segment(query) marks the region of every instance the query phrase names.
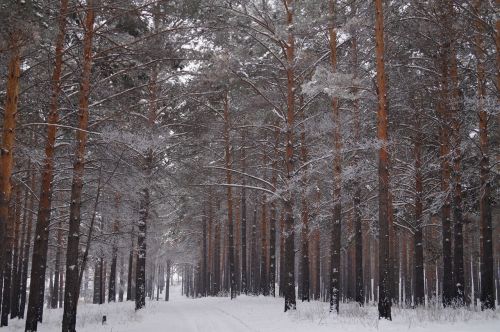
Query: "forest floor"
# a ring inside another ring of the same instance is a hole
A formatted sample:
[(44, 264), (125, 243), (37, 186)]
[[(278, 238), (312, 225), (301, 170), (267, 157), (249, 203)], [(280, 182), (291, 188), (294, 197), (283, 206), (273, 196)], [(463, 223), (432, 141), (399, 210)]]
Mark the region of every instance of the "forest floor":
[[(179, 287), (174, 287), (172, 291), (170, 302), (160, 301), (148, 301), (146, 309), (136, 313), (132, 302), (99, 305), (81, 304), (78, 309), (77, 330), (81, 332), (151, 332), (159, 331), (178, 332), (258, 332), (287, 332), (304, 331), (308, 332), (337, 331), (347, 332), (370, 331), (391, 331), (444, 332), (448, 331), (459, 332), (500, 332), (500, 311), (481, 312), (464, 309), (456, 310), (416, 309), (418, 310), (393, 308), (393, 321), (378, 321), (376, 305), (359, 308), (354, 304), (345, 304), (341, 306), (341, 315), (328, 314), (328, 304), (319, 302), (298, 303), (298, 309), (290, 313), (283, 313), (283, 300), (279, 298), (241, 296), (231, 302), (228, 298), (187, 299), (181, 296)], [(59, 332), (62, 310), (45, 310), (44, 323), (38, 326), (40, 332)], [(1, 332), (24, 331), (24, 321), (12, 320), (9, 327), (0, 329)], [(107, 315), (107, 323), (102, 325), (102, 315)]]

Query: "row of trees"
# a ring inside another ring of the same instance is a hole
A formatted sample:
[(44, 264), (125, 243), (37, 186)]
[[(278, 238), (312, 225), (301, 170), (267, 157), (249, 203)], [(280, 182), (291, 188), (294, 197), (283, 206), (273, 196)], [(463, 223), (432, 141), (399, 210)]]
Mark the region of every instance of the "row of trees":
[(146, 297), (168, 288), (173, 264), (183, 273), (184, 290), (189, 296), (259, 294), (285, 297), (285, 311), (296, 308), (296, 285), (301, 300), (323, 299), (338, 313), (341, 300), (378, 301), (380, 317), (391, 319), (391, 304), (422, 305), (436, 296), (445, 307), (481, 303), (482, 308), (494, 308), (499, 279), (498, 202), (498, 107), (500, 27), (494, 13), (499, 1), (386, 1), (378, 0), (174, 1), (43, 0), (23, 2), (2, 1), (0, 63), (4, 101), (0, 186), (0, 216), (2, 327), (13, 317), (23, 318), (27, 303), (26, 331), (36, 331), (43, 314), (47, 287), (52, 308), (64, 305), (62, 331), (75, 331), (79, 297), (89, 297), (89, 280), (93, 280), (93, 303), (123, 299), (134, 300), (137, 311), (146, 305)]

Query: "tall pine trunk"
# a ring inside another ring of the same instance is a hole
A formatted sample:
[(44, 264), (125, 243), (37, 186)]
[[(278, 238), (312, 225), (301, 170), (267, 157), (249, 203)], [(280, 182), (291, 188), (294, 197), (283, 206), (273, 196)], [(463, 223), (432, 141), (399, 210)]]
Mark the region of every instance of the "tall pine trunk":
[(8, 73), (3, 125), (1, 152), (0, 161), (0, 234), (0, 276), (4, 281), (3, 294), (1, 294), (2, 302), (2, 310), (0, 326), (8, 326), (8, 309), (10, 300), (10, 280), (11, 258), (12, 249), (9, 245), (13, 239), (11, 239), (9, 221), (9, 205), (11, 197), (11, 180), (14, 158), (14, 146), (15, 142), (17, 110), (19, 93), (20, 67), (21, 61), (21, 49), (20, 41), (14, 32), (10, 34), (9, 47), (11, 51), (8, 67)]
[[(247, 255), (247, 212), (246, 189), (246, 177), (245, 174), (242, 178), (241, 201), (241, 290), (246, 296), (248, 293), (248, 278)], [(242, 136), (241, 157), (242, 173), (246, 173), (246, 147), (245, 149), (246, 139), (245, 130), (243, 130)]]
[(36, 264), (32, 263), (29, 297), (25, 331), (37, 331), (37, 324), (42, 318), (43, 307), (38, 306), (43, 301), (48, 242), (48, 229), (50, 218), (52, 195), (52, 187), (54, 164), (55, 144), (58, 120), (59, 98), (61, 87), (61, 76), (63, 61), (63, 52), (66, 29), (66, 17), (68, 9), (68, 0), (60, 0), (60, 10), (58, 19), (59, 29), (56, 39), (55, 52), (55, 63), (52, 75), (52, 87), (48, 117), (47, 138), (45, 149), (45, 156), (42, 173), (40, 196), (35, 233), (35, 239), (33, 247), (32, 262), (36, 262)]
[(12, 271), (12, 275), (11, 300), (10, 311), (11, 315), (11, 319), (18, 317), (19, 309), (19, 278), (20, 280), (19, 271), (19, 256), (20, 248), (19, 243), (21, 220), (21, 213), (23, 209), (22, 198), (21, 185), (18, 183), (16, 187), (15, 214), (15, 219), (13, 251)]
[(491, 185), (489, 177), (489, 149), (488, 126), (488, 113), (485, 108), (486, 88), (486, 74), (484, 60), (484, 42), (483, 38), (484, 30), (483, 22), (479, 19), (482, 15), (481, 0), (474, 1), (474, 12), (478, 18), (476, 21), (476, 51), (478, 87), (477, 95), (478, 99), (477, 109), (479, 120), (479, 143), (481, 155), (480, 166), (480, 186), (479, 199), (480, 211), (481, 243), (482, 247), (481, 256), (481, 309), (495, 309), (495, 292), (494, 267), (492, 225), (491, 190)]
[(378, 98), (377, 121), (377, 136), (380, 144), (379, 153), (378, 178), (379, 194), (379, 291), (378, 306), (379, 318), (392, 320), (391, 309), (391, 286), (390, 245), (389, 196), (389, 163), (388, 140), (388, 121), (386, 80), (385, 70), (384, 23), (383, 0), (374, 0), (375, 4), (375, 32), (376, 68), (377, 94)]
[[(331, 226), (331, 248), (330, 287), (329, 291), (330, 295), (330, 311), (334, 310), (339, 313), (340, 291), (340, 282), (341, 258), (340, 254), (341, 246), (341, 180), (341, 151), (342, 147), (341, 138), (341, 128), (339, 106), (337, 97), (333, 97), (332, 104), (332, 111), (334, 131), (334, 146), (333, 169), (333, 222)], [(331, 19), (328, 30), (329, 30), (330, 61), (333, 73), (337, 71), (337, 36), (334, 23), (336, 0), (330, 0), (329, 4), (329, 8)]]
[(415, 275), (414, 302), (415, 306), (420, 306), (425, 304), (424, 263), (423, 236), (423, 183), (422, 160), (422, 143), (421, 120), (419, 112), (417, 109), (415, 119), (415, 134), (414, 143), (415, 165), (415, 216), (414, 251), (415, 255), (414, 274)]
[[(26, 295), (28, 274), (29, 260), (32, 234), (33, 218), (33, 214), (28, 211), (33, 211), (34, 203), (34, 195), (30, 193), (27, 211), (24, 212), (28, 214), (26, 240), (24, 249), (23, 262), (23, 269), (21, 285), (20, 294), (19, 317), (24, 318), (25, 309), (26, 303)], [(35, 186), (35, 178), (34, 174), (29, 175), (30, 182), (29, 187), (31, 192)]]
[(57, 237), (57, 245), (55, 262), (54, 273), (54, 286), (52, 295), (51, 300), (51, 308), (54, 309), (58, 307), (58, 301), (60, 289), (60, 272), (61, 258), (63, 242), (62, 240), (63, 236), (62, 231), (62, 219), (58, 222)]
[(287, 43), (285, 47), (286, 61), (287, 66), (286, 70), (287, 74), (287, 107), (285, 145), (286, 147), (285, 160), (286, 174), (286, 198), (284, 204), (285, 219), (284, 228), (284, 289), (283, 293), (285, 300), (284, 312), (296, 309), (295, 278), (295, 252), (294, 246), (295, 238), (294, 223), (293, 198), (292, 185), (294, 169), (294, 143), (295, 111), (295, 38), (293, 32), (294, 4), (295, 0), (285, 0), (284, 2), (286, 9), (286, 21), (288, 33)]
[[(304, 168), (302, 176), (302, 185), (303, 189), (301, 194), (302, 196), (301, 220), (302, 218), (301, 241), (301, 250), (300, 254), (301, 262), (301, 296), (301, 301), (310, 301), (310, 277), (309, 272), (310, 268), (309, 245), (309, 209), (307, 195), (307, 167)], [(306, 165), (308, 161), (306, 141), (305, 130), (304, 126), (302, 126), (301, 139), (301, 157), (302, 165)]]
[(464, 286), (465, 282), (464, 277), (463, 227), (463, 211), (461, 178), (462, 170), (461, 131), (460, 110), (462, 104), (460, 98), (461, 98), (460, 83), (458, 79), (458, 70), (456, 48), (456, 37), (451, 20), (455, 17), (453, 5), (453, 1), (448, 1), (449, 12), (447, 23), (449, 33), (450, 53), (449, 51), (451, 94), (450, 104), (451, 112), (451, 143), (453, 147), (452, 162), (453, 204), (453, 265), (454, 287), (453, 301), (454, 305), (462, 306), (465, 302)]
[(234, 233), (233, 207), (232, 186), (231, 188), (232, 180), (232, 169), (231, 146), (231, 142), (230, 133), (231, 127), (229, 109), (229, 100), (228, 93), (226, 90), (224, 97), (224, 131), (225, 153), (226, 181), (228, 185), (227, 188), (227, 199), (228, 227), (227, 231), (228, 241), (229, 276), (230, 286), (230, 299), (235, 299), (237, 291), (236, 286), (235, 266)]
[(76, 138), (75, 159), (73, 167), (73, 177), (71, 191), (70, 205), (69, 228), (67, 244), (66, 263), (66, 284), (64, 296), (64, 307), (62, 327), (62, 332), (76, 332), (76, 321), (79, 292), (79, 272), (78, 263), (80, 236), (81, 209), (85, 156), (85, 152), (87, 141), (87, 131), (89, 119), (89, 108), (90, 83), (92, 64), (92, 48), (94, 29), (94, 8), (93, 0), (89, 0), (87, 3), (85, 23), (85, 28), (83, 44), (83, 56), (82, 77), (80, 87), (78, 121), (78, 129), (76, 132)]

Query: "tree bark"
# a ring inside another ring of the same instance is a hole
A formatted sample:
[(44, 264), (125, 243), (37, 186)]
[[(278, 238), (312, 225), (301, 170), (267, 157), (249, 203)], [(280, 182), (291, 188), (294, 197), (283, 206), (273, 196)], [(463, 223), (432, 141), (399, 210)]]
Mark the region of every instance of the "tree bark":
[(87, 130), (89, 119), (89, 110), (90, 80), (92, 65), (92, 46), (94, 30), (94, 9), (93, 0), (87, 2), (83, 48), (83, 63), (82, 76), (80, 88), (78, 120), (78, 129), (76, 133), (76, 141), (75, 160), (73, 168), (73, 177), (71, 193), (69, 224), (69, 230), (67, 243), (66, 266), (66, 283), (64, 299), (64, 309), (62, 327), (62, 332), (76, 332), (76, 319), (79, 290), (79, 274), (78, 263), (80, 232), (81, 212), (80, 214), (82, 195), (86, 144), (87, 142)]
[(284, 236), (284, 253), (285, 257), (284, 262), (284, 292), (285, 302), (284, 311), (292, 310), (296, 310), (295, 277), (295, 262), (294, 239), (295, 239), (293, 205), (293, 194), (291, 186), (294, 170), (294, 149), (295, 103), (295, 39), (293, 31), (294, 6), (295, 0), (284, 0), (286, 12), (286, 20), (288, 35), (287, 42), (285, 47), (286, 61), (287, 66), (286, 70), (287, 74), (287, 108), (285, 144), (286, 148), (285, 159), (286, 173), (286, 198), (284, 204), (285, 215)]
[(66, 18), (68, 7), (68, 0), (61, 0), (58, 22), (59, 26), (59, 30), (56, 38), (55, 61), (54, 69), (52, 75), (52, 91), (50, 101), (47, 132), (47, 140), (45, 150), (45, 158), (42, 173), (40, 197), (35, 234), (35, 239), (33, 249), (33, 257), (32, 262), (38, 262), (32, 265), (30, 281), (30, 287), (27, 316), (25, 330), (28, 331), (37, 331), (37, 324), (42, 318), (42, 312), (43, 308), (38, 307), (41, 300), (44, 296), (44, 286), (46, 266), (47, 264), (46, 260), (48, 244), (48, 227), (50, 216), (52, 193), (52, 186), (54, 163), (55, 144), (58, 119), (59, 98), (61, 87), (61, 76), (63, 60), (63, 52), (66, 29)]
[(31, 173), (30, 169), (31, 165), (31, 160), (28, 160), (28, 170), (26, 173), (26, 181), (24, 193), (23, 208), (23, 212), (21, 236), (21, 242), (19, 248), (20, 251), (18, 261), (18, 268), (17, 273), (18, 277), (16, 282), (13, 287), (18, 290), (17, 299), (17, 305), (16, 305), (19, 318), (23, 318), (24, 314), (24, 308), (23, 310), (23, 314), (21, 317), (21, 312), (20, 305), (22, 294), (23, 273), (25, 257), (26, 242), (28, 242), (31, 240), (25, 235), (27, 234), (26, 230), (27, 230), (28, 215), (32, 213), (28, 209), (28, 204), (30, 193), (29, 191), (30, 187)]
[[(310, 281), (309, 270), (310, 266), (309, 247), (309, 209), (307, 197), (307, 166), (302, 173), (302, 185), (303, 189), (301, 194), (302, 196), (302, 202), (301, 217), (302, 221), (301, 238), (301, 275), (302, 279), (301, 286), (301, 298), (302, 302), (306, 301), (310, 302)], [(301, 139), (301, 159), (303, 165), (306, 165), (308, 161), (306, 141), (305, 130), (304, 126), (302, 126)]]
[[(33, 214), (29, 211), (32, 211), (34, 206), (34, 195), (30, 194), (27, 211), (24, 212), (28, 214), (26, 239), (23, 258), (23, 271), (21, 285), (21, 291), (19, 311), (19, 316), (22, 320), (24, 317), (26, 302), (27, 279), (28, 273), (30, 250), (32, 234)], [(30, 184), (29, 186), (31, 191), (35, 186), (35, 181), (36, 179), (34, 174), (31, 174), (30, 179)]]
[(226, 91), (224, 97), (224, 131), (225, 153), (226, 181), (229, 185), (227, 187), (227, 202), (228, 224), (228, 243), (230, 290), (230, 298), (232, 299), (236, 298), (237, 288), (236, 289), (235, 262), (234, 239), (233, 200), (231, 182), (232, 184), (232, 168), (231, 145), (230, 131), (231, 125), (230, 120), (228, 91)]
[[(340, 277), (341, 261), (340, 257), (341, 243), (341, 180), (341, 163), (342, 159), (341, 154), (342, 145), (341, 138), (341, 128), (338, 98), (333, 96), (332, 103), (332, 113), (334, 129), (334, 139), (333, 178), (334, 183), (333, 194), (333, 222), (331, 228), (331, 244), (330, 291), (330, 311), (334, 310), (339, 313), (340, 291)], [(328, 30), (329, 34), (330, 60), (332, 71), (336, 73), (337, 67), (337, 36), (334, 24), (335, 8), (336, 4), (336, 0), (330, 0), (329, 4), (330, 22)]]
[(124, 298), (125, 282), (125, 268), (124, 255), (122, 254), (120, 254), (120, 264), (119, 283), (119, 287), (118, 300), (119, 302), (123, 302)]
[(377, 114), (377, 136), (381, 146), (379, 150), (378, 180), (379, 186), (379, 293), (378, 306), (379, 318), (392, 320), (391, 309), (391, 302), (390, 277), (391, 273), (390, 260), (389, 197), (389, 172), (388, 131), (387, 92), (386, 87), (384, 37), (383, 0), (374, 0), (375, 4), (375, 27), (377, 84), (378, 107)]
[[(112, 259), (111, 263), (110, 272), (108, 292), (108, 302), (116, 302), (116, 282), (118, 250), (116, 237), (113, 241), (112, 254)], [(113, 228), (114, 236), (117, 237), (119, 232), (119, 221), (116, 216), (113, 224)], [(117, 192), (115, 195), (115, 207), (117, 215), (119, 215), (120, 200), (120, 196)], [(121, 283), (121, 277), (120, 280)]]
[(453, 1), (448, 0), (449, 14), (447, 20), (449, 34), (450, 50), (449, 58), (450, 64), (451, 100), (450, 104), (451, 112), (451, 143), (453, 146), (452, 160), (453, 204), (453, 239), (453, 267), (454, 285), (453, 304), (457, 306), (462, 306), (465, 304), (464, 283), (465, 285), (464, 276), (463, 235), (463, 217), (462, 188), (461, 184), (462, 180), (461, 173), (462, 158), (461, 143), (461, 121), (460, 123), (461, 93), (458, 78), (458, 72), (456, 48), (456, 37), (451, 20), (455, 17), (453, 5)]
[(166, 272), (166, 276), (165, 293), (165, 301), (169, 301), (170, 280), (171, 276), (171, 260), (167, 260)]
[[(248, 287), (247, 246), (247, 216), (246, 187), (246, 176), (242, 176), (241, 203), (241, 290), (246, 296), (248, 293)], [(245, 129), (242, 134), (241, 158), (242, 172), (245, 173), (246, 171), (246, 147), (245, 149), (246, 140)]]
[[(363, 306), (365, 301), (364, 297), (363, 270), (363, 240), (361, 204), (361, 185), (358, 179), (356, 180), (354, 186), (355, 187), (353, 201), (354, 217), (355, 263), (355, 301), (361, 306)], [(353, 102), (354, 116), (354, 126), (355, 140), (356, 144), (361, 144), (361, 128), (359, 103), (359, 99), (356, 98)], [(351, 48), (353, 64), (354, 79), (356, 80), (358, 76), (358, 50), (357, 37), (355, 34), (352, 38)], [(355, 165), (358, 166), (360, 159), (358, 150), (356, 150), (354, 158)], [(352, 89), (355, 96), (356, 96), (359, 90), (357, 86)]]
[(12, 271), (12, 275), (11, 300), (10, 311), (11, 315), (11, 319), (18, 317), (19, 309), (19, 282), (20, 278), (19, 271), (19, 256), (20, 248), (19, 243), (21, 219), (21, 211), (23, 210), (22, 201), (22, 197), (21, 186), (19, 182), (16, 187), (15, 214), (15, 219), (13, 251)]
[[(8, 326), (8, 320), (12, 302), (11, 303), (12, 281), (12, 271), (13, 273), (12, 261), (14, 241), (15, 223), (16, 218), (15, 207), (16, 203), (12, 202), (8, 208), (8, 217), (5, 238), (5, 261), (3, 281), (3, 292), (2, 296), (1, 317), (1, 326)], [(16, 192), (12, 198), (16, 198)]]
[(51, 300), (51, 308), (54, 309), (58, 307), (58, 301), (60, 289), (60, 282), (59, 278), (60, 272), (60, 268), (62, 249), (63, 243), (62, 238), (63, 240), (62, 227), (62, 219), (58, 222), (57, 239), (57, 245), (55, 262), (54, 273), (54, 286), (52, 295)]
[(481, 309), (495, 309), (495, 292), (492, 224), (491, 193), (491, 185), (489, 177), (489, 149), (488, 126), (488, 113), (485, 108), (486, 88), (486, 74), (484, 62), (484, 42), (483, 38), (484, 30), (483, 22), (479, 19), (482, 15), (481, 0), (474, 1), (474, 11), (478, 18), (476, 21), (476, 52), (477, 66), (478, 90), (477, 94), (478, 98), (477, 110), (479, 119), (479, 143), (481, 155), (480, 166), (480, 193), (479, 197), (480, 213), (481, 237), (482, 250), (481, 254)]
[(415, 290), (414, 302), (415, 306), (420, 306), (425, 304), (424, 275), (424, 269), (423, 230), (422, 231), (423, 224), (423, 186), (422, 163), (422, 143), (421, 120), (419, 113), (417, 109), (415, 119), (415, 137), (414, 142), (415, 164), (415, 225), (414, 242), (415, 262), (414, 266), (415, 282)]
[[(4, 293), (0, 296), (5, 299), (5, 291), (10, 298), (9, 288), (10, 276), (8, 276), (10, 265), (10, 256), (11, 248), (9, 248), (9, 204), (11, 197), (11, 178), (13, 166), (16, 123), (19, 89), (21, 54), (21, 46), (16, 33), (12, 33), (10, 37), (9, 45), (11, 52), (8, 67), (8, 72), (3, 127), (0, 161), (0, 264), (0, 280), (4, 279)], [(4, 305), (2, 300), (2, 313), (0, 326), (8, 326), (8, 312), (4, 313)]]
[[(270, 284), (269, 294), (274, 297), (276, 294), (276, 225), (277, 213), (276, 202), (272, 201), (270, 205), (270, 230), (269, 249), (270, 253), (269, 274), (269, 286)], [(272, 184), (275, 189), (277, 186), (277, 172), (279, 153), (279, 145), (280, 133), (279, 129), (275, 129), (275, 133), (274, 154), (272, 166)]]

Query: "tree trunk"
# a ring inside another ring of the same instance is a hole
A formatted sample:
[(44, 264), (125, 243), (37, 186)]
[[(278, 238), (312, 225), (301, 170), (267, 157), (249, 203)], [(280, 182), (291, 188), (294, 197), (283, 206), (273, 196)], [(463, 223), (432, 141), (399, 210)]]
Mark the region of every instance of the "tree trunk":
[(464, 287), (464, 267), (463, 244), (463, 216), (462, 189), (461, 184), (462, 180), (461, 175), (462, 156), (461, 145), (461, 135), (460, 131), (461, 127), (460, 116), (461, 100), (460, 102), (461, 94), (458, 78), (458, 72), (455, 35), (453, 28), (452, 20), (455, 16), (454, 14), (453, 1), (448, 0), (449, 14), (446, 21), (449, 33), (450, 51), (450, 60), (451, 96), (450, 104), (452, 120), (451, 121), (451, 142), (453, 145), (452, 159), (453, 163), (452, 171), (453, 183), (453, 217), (454, 221), (453, 232), (453, 268), (454, 284), (453, 305), (463, 306), (465, 304)]
[(0, 294), (4, 300), (2, 302), (2, 313), (0, 326), (8, 326), (8, 310), (4, 315), (4, 307), (7, 308), (4, 303), (6, 296), (10, 299), (10, 275), (7, 275), (10, 271), (11, 248), (9, 248), (9, 242), (13, 240), (9, 238), (9, 204), (11, 197), (11, 178), (13, 166), (14, 151), (17, 109), (19, 93), (20, 67), (21, 62), (20, 57), (20, 42), (17, 38), (16, 34), (12, 33), (10, 38), (9, 45), (11, 52), (8, 68), (6, 95), (4, 114), (0, 164), (0, 246), (0, 276), (4, 281), (3, 294)]
[[(486, 88), (486, 73), (485, 69), (483, 48), (484, 44), (483, 38), (484, 30), (483, 22), (478, 19), (476, 21), (476, 52), (477, 66), (478, 88), (478, 103), (477, 107), (479, 119), (479, 143), (481, 155), (480, 168), (480, 193), (479, 197), (480, 213), (481, 237), (482, 250), (481, 254), (481, 309), (495, 309), (494, 259), (493, 254), (492, 220), (491, 199), (491, 185), (489, 177), (489, 149), (488, 126), (488, 113), (485, 108)], [(481, 0), (474, 1), (474, 10), (477, 17), (481, 17), (482, 13), (481, 4)]]
[[(10, 206), (8, 206), (8, 217), (5, 238), (5, 261), (3, 281), (3, 292), (2, 296), (1, 317), (1, 326), (8, 326), (8, 322), (11, 305), (12, 279), (12, 261), (14, 241), (15, 215), (15, 203), (11, 202)], [(15, 198), (15, 194), (13, 196), (12, 198)]]
[[(28, 214), (26, 239), (23, 258), (23, 271), (21, 285), (21, 291), (19, 311), (19, 317), (24, 318), (26, 302), (27, 278), (28, 274), (29, 260), (30, 248), (31, 244), (33, 219), (33, 214), (29, 211), (32, 211), (34, 206), (34, 195), (30, 194), (28, 206), (28, 210), (24, 212)], [(31, 191), (35, 186), (35, 177), (32, 173), (30, 177), (30, 183), (29, 187)]]
[(12, 275), (11, 300), (10, 311), (11, 315), (11, 319), (18, 317), (19, 309), (19, 282), (20, 278), (19, 271), (19, 254), (20, 248), (19, 243), (21, 219), (21, 212), (23, 208), (22, 203), (22, 197), (21, 188), (20, 184), (17, 184), (16, 189), (15, 212), (15, 224), (14, 235), (13, 252), (12, 271)]
[[(109, 284), (108, 293), (108, 302), (116, 302), (116, 282), (118, 250), (117, 241), (119, 241), (115, 238), (113, 241), (112, 254), (112, 258), (110, 270)], [(116, 216), (113, 225), (113, 230), (114, 236), (117, 237), (119, 233), (119, 220)], [(120, 200), (120, 196), (117, 192), (115, 195), (115, 207), (117, 215), (119, 215)], [(122, 280), (120, 277), (120, 284)], [(121, 291), (121, 284), (120, 289)]]
[[(309, 210), (307, 196), (307, 167), (305, 167), (302, 176), (302, 185), (303, 189), (301, 194), (302, 196), (302, 202), (301, 217), (302, 221), (301, 238), (301, 275), (302, 279), (301, 286), (301, 298), (302, 302), (306, 301), (310, 302), (310, 281), (309, 270), (310, 266), (309, 261)], [(302, 125), (301, 140), (301, 159), (303, 165), (307, 164), (308, 160), (306, 142), (305, 129)]]
[(170, 280), (171, 276), (171, 260), (167, 260), (166, 272), (166, 276), (165, 293), (165, 301), (169, 301)]
[[(26, 237), (26, 233), (28, 217), (28, 214), (32, 214), (28, 209), (28, 199), (30, 195), (29, 189), (31, 176), (30, 175), (31, 160), (28, 160), (28, 170), (26, 173), (26, 177), (27, 183), (25, 187), (24, 193), (23, 208), (23, 212), (21, 236), (21, 241), (19, 247), (20, 251), (18, 261), (17, 280), (14, 286), (18, 293), (16, 298), (17, 302), (17, 315), (19, 318), (23, 318), (21, 315), (20, 303), (22, 295), (23, 271), (24, 266), (25, 254), (26, 242), (30, 242), (30, 239)], [(24, 309), (23, 311), (23, 317), (24, 315)]]
[(268, 255), (267, 236), (267, 212), (266, 195), (262, 195), (261, 208), (262, 208), (261, 213), (261, 230), (260, 234), (261, 246), (260, 254), (261, 252), (260, 262), (260, 266), (259, 293), (265, 296), (269, 296), (269, 286), (267, 270), (267, 259)]
[[(146, 242), (147, 220), (149, 216), (150, 193), (148, 188), (143, 188), (142, 193), (140, 212), (140, 219), (138, 223), (137, 251), (135, 283), (136, 287), (135, 294), (135, 310), (139, 310), (145, 307), (146, 301)], [(147, 164), (151, 165), (152, 161), (148, 157)], [(150, 157), (152, 157), (151, 153)]]
[(56, 39), (55, 52), (55, 63), (52, 75), (52, 91), (50, 101), (47, 132), (47, 139), (45, 149), (45, 156), (42, 174), (39, 205), (35, 233), (35, 239), (33, 249), (33, 257), (32, 261), (37, 263), (32, 265), (27, 317), (25, 331), (37, 331), (37, 322), (42, 320), (42, 308), (37, 307), (44, 296), (44, 288), (48, 242), (48, 228), (50, 217), (52, 194), (52, 186), (54, 163), (55, 144), (58, 120), (59, 98), (61, 87), (61, 75), (63, 60), (63, 52), (66, 29), (66, 18), (68, 7), (68, 0), (60, 0), (60, 10), (58, 19), (59, 29)]
[(284, 262), (284, 292), (285, 302), (284, 311), (292, 310), (296, 310), (295, 280), (295, 276), (294, 225), (293, 202), (293, 193), (290, 187), (293, 180), (294, 166), (294, 147), (295, 91), (295, 39), (293, 31), (294, 0), (285, 0), (286, 14), (287, 19), (288, 39), (285, 48), (287, 67), (287, 108), (285, 144), (286, 148), (285, 158), (286, 174), (286, 199), (284, 203), (285, 218), (284, 233), (285, 238), (284, 243), (284, 253), (285, 257)]
[(120, 256), (120, 264), (119, 283), (119, 292), (118, 296), (119, 302), (123, 302), (124, 298), (125, 282), (125, 269), (124, 256), (122, 253)]
[[(241, 291), (246, 295), (248, 294), (247, 255), (247, 216), (246, 187), (246, 176), (242, 176), (241, 202)], [(246, 141), (245, 130), (242, 134), (241, 158), (242, 168), (242, 172), (245, 173), (246, 171), (246, 158), (245, 147)]]
[(379, 191), (379, 293), (378, 306), (379, 318), (384, 318), (392, 321), (391, 308), (390, 274), (391, 276), (390, 258), (389, 197), (389, 164), (388, 141), (388, 124), (387, 97), (384, 52), (384, 30), (383, 9), (382, 0), (375, 0), (375, 26), (377, 85), (378, 104), (377, 117), (377, 136), (381, 144), (379, 151), (378, 179)]
[(54, 273), (54, 287), (51, 299), (51, 308), (54, 309), (58, 307), (58, 301), (60, 289), (60, 280), (59, 276), (61, 271), (60, 270), (61, 256), (63, 243), (62, 240), (63, 235), (62, 232), (62, 219), (58, 222), (57, 239), (57, 244), (55, 264)]
[(80, 87), (79, 106), (79, 114), (78, 129), (76, 133), (76, 141), (75, 160), (73, 168), (73, 178), (71, 192), (69, 226), (69, 230), (67, 243), (66, 266), (66, 283), (64, 299), (64, 308), (62, 328), (62, 332), (72, 332), (76, 331), (76, 319), (79, 290), (79, 276), (78, 261), (80, 232), (81, 212), (80, 214), (82, 195), (85, 155), (85, 151), (87, 140), (87, 131), (89, 116), (89, 110), (90, 80), (92, 65), (92, 50), (94, 15), (93, 0), (87, 2), (83, 48), (84, 55), (83, 60), (82, 78)]
[(250, 274), (251, 286), (251, 291), (253, 295), (258, 295), (257, 278), (258, 272), (257, 274), (258, 269), (257, 248), (257, 210), (254, 206), (253, 217), (252, 227), (251, 240), (251, 264), (250, 268), (251, 272)]
[(421, 121), (419, 113), (417, 109), (415, 119), (415, 138), (414, 142), (415, 164), (415, 225), (414, 242), (415, 262), (414, 266), (415, 282), (415, 291), (414, 302), (415, 306), (420, 306), (425, 304), (424, 275), (424, 265), (423, 234), (422, 228), (423, 226), (423, 186), (422, 163), (422, 142)]
[(449, 161), (450, 147), (450, 136), (449, 132), (450, 124), (449, 113), (447, 99), (449, 98), (448, 87), (448, 67), (447, 52), (443, 52), (441, 56), (441, 66), (440, 99), (438, 102), (438, 114), (440, 117), (441, 126), (439, 135), (440, 139), (441, 178), (441, 191), (444, 196), (444, 201), (441, 210), (442, 232), (443, 268), (443, 286), (442, 299), (444, 307), (452, 305), (454, 292), (452, 264), (451, 241), (451, 214), (450, 199), (448, 193), (450, 186), (451, 170)]
[(279, 280), (279, 294), (280, 296), (284, 296), (284, 292), (285, 284), (284, 286), (285, 278), (284, 274), (285, 272), (285, 268), (284, 270), (285, 262), (285, 229), (284, 210), (281, 214), (280, 221), (280, 247)]
[[(362, 214), (360, 205), (361, 201), (361, 185), (358, 180), (355, 183), (355, 190), (353, 200), (354, 217), (355, 263), (355, 299), (361, 307), (363, 306), (365, 301), (364, 297), (363, 272), (363, 242), (362, 219)], [(354, 126), (355, 140), (356, 144), (361, 144), (361, 128), (359, 102), (357, 98), (353, 101), (354, 115)], [(354, 79), (356, 80), (358, 76), (358, 50), (357, 37), (355, 34), (352, 39), (352, 43), (351, 48), (353, 63)], [(354, 158), (355, 167), (359, 165), (360, 159), (358, 150), (356, 150)], [(353, 93), (356, 97), (359, 89), (356, 85), (353, 89)]]
[[(132, 299), (132, 283), (133, 277), (134, 251), (134, 243), (133, 236), (132, 234), (131, 246), (129, 254), (128, 266), (127, 283), (127, 290), (126, 301), (131, 301)], [(135, 233), (134, 232), (132, 227), (132, 229), (131, 234)]]
[[(333, 197), (333, 221), (331, 231), (331, 244), (330, 291), (330, 311), (334, 310), (339, 313), (340, 291), (340, 276), (341, 262), (340, 258), (341, 242), (341, 180), (341, 164), (342, 160), (341, 151), (342, 147), (341, 136), (341, 127), (338, 101), (338, 97), (333, 97), (332, 104), (332, 110), (334, 130), (334, 150), (333, 167), (334, 171), (333, 178), (334, 182)], [(330, 0), (329, 4), (329, 8), (331, 19), (328, 30), (329, 34), (330, 59), (332, 71), (336, 73), (337, 63), (337, 39), (334, 20), (336, 1)]]
[(228, 93), (226, 90), (224, 97), (224, 130), (225, 152), (226, 181), (228, 185), (227, 188), (227, 202), (228, 224), (228, 228), (227, 232), (228, 238), (229, 269), (230, 287), (230, 299), (235, 299), (237, 290), (236, 287), (235, 265), (234, 232), (233, 208), (232, 187), (231, 188), (232, 181), (232, 169), (231, 146), (230, 130), (231, 127), (229, 109), (229, 102)]

